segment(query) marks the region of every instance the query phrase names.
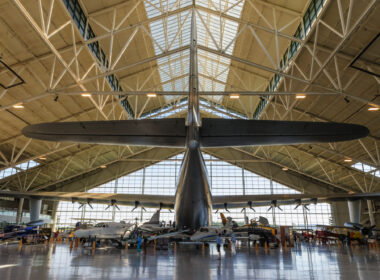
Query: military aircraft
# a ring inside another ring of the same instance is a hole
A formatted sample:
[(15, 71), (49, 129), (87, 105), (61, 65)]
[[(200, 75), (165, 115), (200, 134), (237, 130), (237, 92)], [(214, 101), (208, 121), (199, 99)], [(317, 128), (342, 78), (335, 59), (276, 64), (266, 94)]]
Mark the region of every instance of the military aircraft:
[(5, 240), (15, 238), (20, 238), (30, 234), (37, 234), (38, 232), (39, 227), (45, 224), (46, 223), (42, 220), (38, 220), (36, 221), (32, 221), (25, 225), (7, 225), (3, 230), (3, 232), (0, 232), (0, 240)]
[(380, 229), (376, 229), (376, 225), (373, 225), (368, 227), (358, 223), (345, 222), (344, 225), (345, 228), (353, 230), (358, 231), (362, 234), (363, 237), (373, 237), (375, 234), (375, 232), (380, 232)]
[(134, 225), (134, 223), (116, 222), (103, 222), (96, 224), (94, 227), (85, 229), (79, 229), (74, 232), (74, 237), (83, 239), (81, 238), (87, 239), (91, 238), (102, 239), (118, 239), (122, 238), (127, 231)]
[(0, 195), (33, 199), (76, 201), (83, 203), (103, 203), (111, 205), (133, 205), (137, 207), (147, 207), (175, 209), (177, 229), (197, 229), (208, 226), (211, 219), (212, 209), (242, 208), (267, 205), (277, 207), (282, 204), (291, 204), (306, 205), (317, 202), (345, 201), (349, 199), (374, 199), (380, 197), (380, 193), (367, 193), (355, 194), (343, 193), (323, 195), (291, 194), (269, 195), (212, 196), (205, 163), (200, 148), (264, 145), (286, 145), (345, 141), (357, 139), (367, 136), (370, 132), (366, 127), (354, 124), (319, 122), (263, 120), (218, 119), (206, 118), (201, 119), (199, 107), (197, 48), (196, 25), (194, 13), (192, 17), (191, 32), (188, 110), (186, 118), (130, 120), (107, 121), (67, 122), (55, 122), (30, 125), (24, 128), (21, 132), (27, 137), (48, 141), (116, 145), (129, 145), (163, 147), (180, 147), (185, 149), (185, 153), (177, 182), (177, 187), (175, 196), (156, 195), (108, 194), (94, 193), (30, 192), (0, 191)]
[(126, 236), (128, 231), (131, 231), (134, 226), (141, 231), (146, 231), (153, 232), (159, 228), (160, 222), (159, 220), (160, 216), (160, 212), (158, 209), (154, 214), (149, 221), (145, 222), (138, 226), (136, 223), (127, 223), (123, 221), (119, 222), (103, 222), (96, 224), (93, 228), (79, 229), (74, 232), (74, 237), (88, 239), (92, 238), (101, 239), (108, 239), (117, 240), (124, 239)]

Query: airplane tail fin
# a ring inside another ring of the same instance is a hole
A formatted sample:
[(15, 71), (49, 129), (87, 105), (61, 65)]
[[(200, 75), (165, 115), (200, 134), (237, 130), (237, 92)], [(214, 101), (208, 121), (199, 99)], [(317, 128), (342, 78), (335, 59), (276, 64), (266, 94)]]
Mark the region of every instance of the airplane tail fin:
[(157, 210), (153, 215), (149, 221), (143, 224), (159, 224), (160, 220), (160, 210)]
[(260, 216), (259, 217), (259, 221), (258, 221), (261, 225), (266, 226), (270, 225), (269, 224), (269, 222), (267, 218)]

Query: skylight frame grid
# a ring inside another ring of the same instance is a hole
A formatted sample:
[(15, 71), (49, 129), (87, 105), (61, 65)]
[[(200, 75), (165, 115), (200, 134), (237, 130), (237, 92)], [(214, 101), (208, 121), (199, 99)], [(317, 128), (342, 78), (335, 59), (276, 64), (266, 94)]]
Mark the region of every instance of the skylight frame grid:
[(159, 0), (145, 0), (144, 3), (148, 18), (153, 18), (178, 9), (183, 8), (192, 4), (192, 0), (165, 0), (167, 1)]
[(20, 172), (25, 171), (38, 166), (40, 165), (40, 163), (33, 160), (29, 160), (29, 161), (21, 163), (13, 167), (10, 167), (3, 170), (0, 170), (0, 179), (3, 179), (16, 174)]
[[(191, 23), (191, 11), (183, 11), (183, 12), (169, 16), (168, 17), (151, 22), (149, 26), (150, 28), (151, 34), (155, 41), (153, 45), (154, 46), (155, 54), (159, 54), (163, 50), (167, 51), (188, 45), (189, 45), (190, 41)], [(178, 34), (178, 32), (181, 28), (181, 30)]]
[(351, 165), (352, 168), (356, 169), (365, 173), (370, 173), (376, 177), (380, 178), (380, 170), (377, 170), (377, 168), (373, 166), (360, 162), (358, 162)]
[(197, 0), (196, 3), (199, 6), (211, 9), (215, 11), (225, 13), (228, 15), (236, 17), (240, 17), (241, 11), (244, 5), (245, 1), (243, 0), (239, 1), (239, 2), (235, 1), (223, 0)]

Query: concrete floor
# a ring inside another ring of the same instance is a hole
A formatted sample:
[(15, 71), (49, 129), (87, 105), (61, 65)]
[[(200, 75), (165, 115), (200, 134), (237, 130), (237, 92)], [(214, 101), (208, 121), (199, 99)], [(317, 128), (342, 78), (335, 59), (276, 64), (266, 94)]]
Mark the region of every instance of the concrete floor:
[(154, 251), (149, 247), (147, 254), (137, 253), (135, 249), (123, 250), (113, 249), (97, 250), (93, 257), (90, 250), (78, 249), (70, 252), (68, 245), (60, 244), (52, 246), (35, 245), (24, 246), (19, 253), (16, 245), (0, 246), (0, 280), (19, 279), (27, 280), (62, 279), (213, 279), (323, 279), (380, 279), (380, 249), (355, 248), (341, 248), (322, 246), (303, 245), (290, 249), (272, 249), (238, 248), (236, 256), (232, 256), (230, 251), (223, 251), (222, 259), (218, 260), (215, 246), (204, 251), (186, 248), (179, 248), (175, 251)]

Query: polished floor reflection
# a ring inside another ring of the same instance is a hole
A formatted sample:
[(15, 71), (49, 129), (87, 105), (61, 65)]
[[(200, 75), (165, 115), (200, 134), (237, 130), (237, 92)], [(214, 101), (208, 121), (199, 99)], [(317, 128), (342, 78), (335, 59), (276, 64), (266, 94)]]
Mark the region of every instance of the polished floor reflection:
[(135, 249), (124, 250), (112, 249), (96, 250), (94, 255), (89, 251), (80, 248), (70, 251), (69, 246), (62, 244), (51, 246), (24, 246), (19, 252), (17, 245), (0, 246), (0, 280), (15, 279), (32, 280), (55, 279), (180, 279), (323, 279), (380, 279), (380, 249), (354, 248), (305, 245), (286, 249), (238, 248), (236, 255), (232, 255), (230, 250), (223, 251), (222, 259), (218, 260), (216, 250), (214, 246), (203, 251), (200, 249), (179, 247), (175, 250), (163, 251), (155, 251), (149, 247), (146, 253), (137, 253)]

